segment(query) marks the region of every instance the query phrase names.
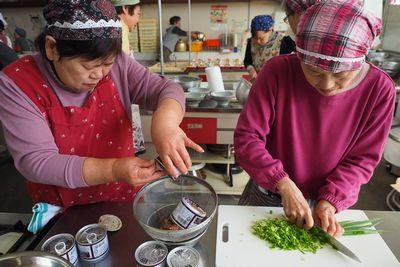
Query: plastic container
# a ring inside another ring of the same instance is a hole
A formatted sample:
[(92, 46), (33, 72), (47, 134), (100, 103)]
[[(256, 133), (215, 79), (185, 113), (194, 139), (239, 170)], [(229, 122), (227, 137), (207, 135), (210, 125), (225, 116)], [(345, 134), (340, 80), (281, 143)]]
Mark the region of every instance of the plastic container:
[(203, 42), (201, 42), (195, 41), (197, 42), (192, 42), (191, 45), (191, 52), (201, 52), (202, 50)]

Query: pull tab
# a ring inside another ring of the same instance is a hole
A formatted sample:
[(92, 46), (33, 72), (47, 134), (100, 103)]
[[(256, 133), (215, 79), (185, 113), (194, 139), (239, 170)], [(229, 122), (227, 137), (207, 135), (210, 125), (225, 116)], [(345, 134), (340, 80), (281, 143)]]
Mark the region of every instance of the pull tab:
[(222, 228), (222, 240), (225, 244), (226, 243), (229, 241), (229, 224), (224, 224)]
[(87, 240), (89, 244), (92, 244), (97, 241), (97, 234), (95, 233), (89, 233), (86, 237)]
[(54, 248), (56, 253), (59, 255), (63, 254), (66, 250), (66, 244), (64, 242), (60, 242), (56, 244)]

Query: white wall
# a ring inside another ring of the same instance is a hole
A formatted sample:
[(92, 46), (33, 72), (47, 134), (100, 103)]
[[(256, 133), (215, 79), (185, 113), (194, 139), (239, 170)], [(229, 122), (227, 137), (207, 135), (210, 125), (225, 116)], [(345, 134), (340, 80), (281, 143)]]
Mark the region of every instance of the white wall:
[[(280, 2), (269, 0), (260, 0), (258, 1), (231, 3), (224, 2), (192, 4), (192, 29), (205, 32), (208, 38), (218, 38), (219, 32), (215, 30), (211, 30), (212, 25), (210, 21), (210, 6), (219, 4), (228, 6), (228, 23), (232, 26), (234, 18), (238, 22), (242, 22), (246, 29), (248, 22), (248, 8), (250, 5), (250, 19), (259, 14), (272, 14), (276, 10), (280, 10)], [(8, 31), (12, 34), (16, 25), (25, 29), (29, 38), (33, 40), (41, 31), (44, 24), (44, 20), (42, 16), (42, 10), (40, 7), (28, 8), (5, 8), (0, 10), (3, 14), (9, 24)], [(168, 22), (170, 17), (177, 15), (182, 18), (182, 29), (188, 29), (188, 15), (187, 4), (163, 4), (163, 32), (168, 26)], [(142, 10), (143, 18), (147, 19), (151, 18), (158, 19), (158, 13), (157, 4), (142, 5)], [(36, 16), (40, 18), (39, 23), (31, 21), (31, 16)]]
[[(257, 15), (264, 14), (268, 14), (273, 15), (273, 11), (280, 10), (280, 2), (264, 0), (262, 1), (252, 1), (249, 3), (244, 2), (242, 3), (204, 3), (192, 4), (192, 30), (200, 31), (205, 33), (207, 37), (213, 39), (218, 37), (220, 33), (216, 27), (213, 31), (213, 25), (210, 21), (210, 9), (211, 5), (227, 5), (228, 7), (227, 11), (228, 15), (229, 30), (232, 30), (233, 20), (237, 22), (242, 22), (244, 26), (243, 30), (247, 29), (248, 21), (248, 8), (250, 5), (250, 19)], [(187, 4), (162, 4), (162, 14), (163, 18), (162, 23), (164, 33), (169, 24), (169, 18), (175, 15), (182, 17), (182, 29), (188, 30), (188, 11)], [(158, 19), (158, 11), (156, 3), (151, 5), (143, 5), (142, 10), (143, 18), (146, 19), (154, 18)]]
[[(38, 7), (30, 7), (28, 8), (5, 8), (0, 10), (3, 15), (8, 23), (7, 32), (9, 36), (13, 38), (13, 33), (16, 26), (20, 27), (26, 30), (28, 39), (34, 40), (40, 33), (45, 24), (44, 23), (44, 19), (42, 15), (42, 8)], [(38, 21), (35, 17), (39, 18)], [(34, 16), (33, 20), (31, 17)]]

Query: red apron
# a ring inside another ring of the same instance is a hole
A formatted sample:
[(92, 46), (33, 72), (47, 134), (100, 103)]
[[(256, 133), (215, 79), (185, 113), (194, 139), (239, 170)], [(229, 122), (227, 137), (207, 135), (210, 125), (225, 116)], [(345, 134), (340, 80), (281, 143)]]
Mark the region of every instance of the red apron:
[[(75, 155), (85, 157), (108, 158), (134, 156), (134, 150), (132, 138), (132, 125), (121, 102), (116, 88), (110, 76), (105, 76), (97, 85), (83, 107), (71, 106), (63, 107), (59, 101), (55, 93), (45, 79), (31, 56), (21, 58), (8, 66), (3, 70), (30, 99), (40, 110), (47, 121), (53, 135), (60, 154)], [(44, 202), (65, 207), (105, 201), (132, 201), (139, 187), (134, 187), (124, 182), (118, 182), (74, 189), (36, 183), (27, 181), (28, 190), (33, 202)]]

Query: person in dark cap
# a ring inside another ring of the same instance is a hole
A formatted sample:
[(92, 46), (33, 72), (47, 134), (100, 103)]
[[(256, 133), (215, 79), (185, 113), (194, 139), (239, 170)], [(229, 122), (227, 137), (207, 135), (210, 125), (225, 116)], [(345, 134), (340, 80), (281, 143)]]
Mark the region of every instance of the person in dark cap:
[(202, 152), (200, 147), (188, 138), (179, 126), (183, 118), (185, 98), (182, 88), (168, 79), (152, 73), (121, 51), (121, 26), (114, 7), (109, 0), (50, 0), (42, 12), (47, 23), (44, 32), (35, 40), (40, 51), (33, 56), (25, 56), (5, 68), (0, 74), (0, 119), (4, 125), (5, 138), (16, 167), (27, 178), (28, 190), (33, 202), (45, 202), (66, 208), (71, 206), (106, 201), (131, 201), (142, 185), (159, 178), (164, 173), (156, 170), (155, 161), (135, 157), (135, 153), (140, 152), (144, 142), (141, 133), (139, 107), (153, 111), (151, 130), (152, 141), (169, 174), (178, 177), (177, 171), (186, 173), (191, 164), (186, 146)]
[(16, 26), (14, 33), (14, 40), (15, 38), (14, 44), (14, 48), (15, 52), (20, 53), (25, 52), (29, 52), (34, 51), (34, 48), (26, 37), (26, 32), (24, 29), (17, 27)]
[(244, 64), (248, 71), (252, 80), (255, 80), (264, 63), (273, 57), (279, 55), (279, 51), (281, 43), (283, 36), (277, 32), (274, 32), (273, 29), (274, 21), (270, 15), (258, 15), (252, 19), (251, 26), (251, 30), (252, 38), (248, 39), (248, 43), (247, 43), (244, 61)]

